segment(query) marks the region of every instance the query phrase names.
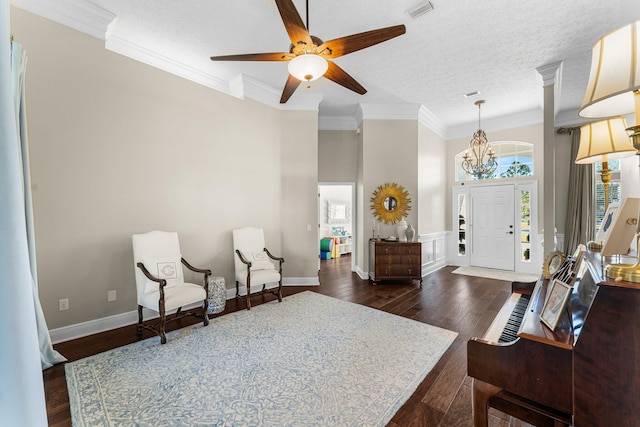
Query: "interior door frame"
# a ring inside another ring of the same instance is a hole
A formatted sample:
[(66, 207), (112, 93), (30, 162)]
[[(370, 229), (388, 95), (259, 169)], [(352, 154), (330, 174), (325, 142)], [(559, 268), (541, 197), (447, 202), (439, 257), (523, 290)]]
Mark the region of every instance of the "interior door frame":
[[(357, 230), (356, 223), (357, 216), (356, 203), (356, 182), (318, 182), (317, 186), (318, 192), (318, 201), (317, 205), (318, 209), (318, 214), (317, 216), (318, 220), (316, 232), (318, 242), (322, 236), (320, 234), (321, 226), (320, 221), (322, 208), (320, 201), (320, 186), (347, 186), (351, 187), (350, 196), (351, 213), (350, 218), (350, 222), (352, 233), (351, 232), (352, 240), (351, 263), (351, 271), (356, 271)], [(318, 245), (318, 271), (320, 267), (320, 249)]]

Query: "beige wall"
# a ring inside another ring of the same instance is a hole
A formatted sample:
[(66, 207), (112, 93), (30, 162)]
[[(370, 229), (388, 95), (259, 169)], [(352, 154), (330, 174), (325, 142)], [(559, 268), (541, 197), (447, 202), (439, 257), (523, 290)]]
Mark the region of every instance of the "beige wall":
[[(317, 215), (318, 149), (318, 123), (317, 112), (303, 112), (294, 111), (284, 113), (282, 124), (282, 160), (281, 170), (275, 165), (270, 165), (273, 170), (269, 173), (280, 172), (282, 176), (282, 200), (281, 219), (283, 251), (287, 276), (299, 278), (317, 277), (318, 272)], [(259, 215), (262, 205), (253, 205)]]
[[(418, 127), (417, 120), (369, 120), (365, 119), (362, 124), (362, 196), (363, 210), (359, 215), (364, 231), (358, 235), (364, 236), (362, 247), (363, 259), (358, 258), (359, 267), (364, 271), (368, 271), (368, 246), (364, 242), (372, 235), (373, 221), (370, 199), (378, 187), (386, 183), (396, 183), (407, 191), (411, 200), (411, 208), (406, 219), (416, 230), (420, 229), (418, 210), (419, 206), (418, 179)], [(397, 234), (396, 225), (380, 223), (380, 236), (385, 237)]]
[[(215, 275), (226, 277), (227, 287), (234, 286), (231, 229), (248, 225), (264, 227), (269, 248), (286, 257), (285, 276), (317, 278), (315, 230), (306, 232), (307, 224), (316, 224), (317, 140), (317, 112), (283, 112), (249, 100), (239, 100), (105, 50), (104, 42), (12, 7), (12, 31), (28, 54), (27, 100), (40, 297), (50, 329), (135, 310), (134, 271), (132, 263), (131, 234), (158, 229), (178, 231), (183, 255), (195, 266), (212, 268)], [(58, 312), (58, 299), (69, 298), (70, 310)], [(117, 301), (107, 303), (107, 290), (117, 290)]]
[(418, 128), (418, 199), (419, 225), (418, 234), (425, 234), (446, 231), (445, 207), (447, 202), (447, 196), (451, 191), (447, 184), (447, 145), (445, 140), (423, 125), (419, 123)]
[(346, 131), (319, 130), (318, 135), (318, 178), (319, 182), (357, 182), (358, 142), (358, 136), (354, 130)]
[[(377, 187), (388, 182), (404, 186), (412, 200), (408, 220), (422, 234), (445, 231), (445, 200), (449, 190), (446, 180), (446, 141), (416, 120), (365, 120), (361, 127), (362, 131), (359, 135), (353, 131), (319, 131), (319, 182), (357, 182), (356, 195), (357, 235), (362, 237), (355, 242), (357, 246), (357, 257), (356, 264), (364, 271), (368, 271), (367, 257), (368, 247), (367, 242), (371, 235), (374, 227), (370, 199)], [(380, 232), (382, 236), (397, 234), (395, 225), (380, 224)]]

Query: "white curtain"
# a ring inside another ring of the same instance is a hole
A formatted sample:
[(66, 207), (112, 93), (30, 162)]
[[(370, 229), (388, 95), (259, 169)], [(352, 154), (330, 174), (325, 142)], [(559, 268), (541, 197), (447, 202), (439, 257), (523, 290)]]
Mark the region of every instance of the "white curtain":
[(63, 356), (53, 349), (48, 330), (38, 295), (38, 285), (32, 203), (31, 190), (29, 157), (26, 120), (25, 95), (25, 87), (26, 55), (19, 42), (11, 42), (12, 73), (14, 92), (14, 106), (16, 114), (17, 143), (19, 152), (21, 156), (20, 160), (22, 169), (22, 178), (23, 204), (26, 231), (25, 236), (27, 242), (29, 261), (33, 292), (33, 301), (38, 331), (38, 337), (41, 356), (41, 362), (43, 370), (66, 360)]
[[(40, 351), (39, 326), (47, 333), (46, 342), (50, 348), (47, 329), (37, 297), (35, 283), (33, 249), (28, 243), (33, 236), (31, 221), (31, 200), (25, 197), (29, 184), (25, 179), (28, 169), (23, 167), (23, 158), (28, 158), (28, 153), (24, 151), (20, 139), (20, 116), (24, 117), (23, 93), (18, 94), (19, 100), (14, 97), (15, 90), (23, 88), (23, 76), (14, 75), (14, 69), (23, 75), (24, 57), (19, 46), (10, 43), (10, 0), (0, 0), (0, 248), (0, 418), (3, 424), (19, 426), (47, 426), (47, 419), (42, 374), (41, 370), (45, 364), (40, 355), (54, 356), (54, 360), (49, 359), (46, 363), (55, 363), (60, 356), (51, 351)], [(16, 54), (12, 54), (12, 44), (20, 50)], [(17, 114), (16, 105), (22, 111)]]

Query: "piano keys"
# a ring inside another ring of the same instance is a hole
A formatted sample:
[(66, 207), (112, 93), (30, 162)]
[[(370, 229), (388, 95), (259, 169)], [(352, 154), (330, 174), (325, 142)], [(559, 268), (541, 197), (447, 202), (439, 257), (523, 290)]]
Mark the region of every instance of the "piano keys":
[[(486, 426), (490, 406), (537, 426), (640, 426), (640, 411), (636, 409), (640, 396), (640, 284), (605, 280), (598, 254), (588, 253), (585, 259), (587, 266), (576, 279), (568, 306), (554, 332), (539, 321), (549, 282), (542, 278), (531, 284), (513, 283), (513, 293), (483, 338), (472, 338), (467, 345), (468, 373), (473, 379), (474, 426)], [(523, 293), (531, 295), (522, 313), (513, 316), (522, 318), (509, 320)], [(503, 335), (503, 331), (510, 322), (512, 330)]]
[(488, 341), (503, 343), (513, 341), (517, 338), (517, 334), (525, 313), (528, 303), (530, 299), (530, 295), (514, 292), (502, 307), (489, 329), (483, 338)]

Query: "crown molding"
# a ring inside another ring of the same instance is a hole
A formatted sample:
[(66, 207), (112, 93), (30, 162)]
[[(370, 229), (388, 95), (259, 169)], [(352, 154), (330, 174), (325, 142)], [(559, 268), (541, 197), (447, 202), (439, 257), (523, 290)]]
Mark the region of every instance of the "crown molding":
[(257, 80), (245, 75), (238, 76), (227, 83), (226, 80), (132, 42), (112, 32), (111, 27), (117, 16), (110, 12), (83, 0), (12, 0), (13, 5), (22, 9), (99, 39), (104, 40), (106, 49), (226, 94), (242, 99), (246, 96), (264, 104), (283, 110), (312, 110), (317, 111), (322, 98), (322, 94), (306, 95), (298, 94), (290, 99), (286, 104), (279, 104), (280, 92), (273, 88)]
[[(238, 75), (229, 81), (170, 58), (120, 37), (111, 32), (116, 15), (85, 0), (11, 0), (12, 5), (104, 41), (107, 49), (229, 95), (241, 99), (247, 97), (264, 104), (282, 110), (306, 110), (319, 111), (319, 105), (323, 98), (322, 94), (294, 94), (285, 105), (279, 103), (280, 91), (256, 79), (246, 75)], [(416, 120), (446, 140), (470, 135), (475, 129), (475, 125), (470, 123), (453, 126), (447, 126), (434, 114), (421, 104), (382, 104), (360, 103), (354, 116), (318, 116), (319, 130), (356, 130), (364, 119), (377, 120)], [(496, 131), (542, 123), (542, 110), (534, 110), (483, 121), (486, 131)], [(543, 87), (554, 85), (555, 100), (559, 100), (562, 74), (562, 60), (535, 68), (541, 80), (541, 93)], [(556, 127), (587, 122), (572, 111), (558, 111), (559, 102), (555, 102), (556, 118)], [(540, 96), (541, 103), (545, 97)]]
[(231, 90), (228, 82), (215, 76), (156, 52), (121, 37), (115, 34), (111, 34), (107, 39), (105, 43), (105, 48), (113, 52), (126, 56), (135, 60), (184, 78), (202, 85), (230, 95)]
[(281, 110), (318, 110), (323, 95), (300, 95), (293, 97), (285, 104), (279, 104), (280, 95), (279, 91), (245, 74), (241, 74), (233, 78), (229, 82), (212, 74), (207, 73), (137, 44), (131, 42), (112, 33), (106, 41), (105, 46), (108, 50), (128, 57), (218, 91), (241, 99), (248, 98)]
[(442, 138), (445, 138), (446, 132), (447, 134), (447, 129), (443, 122), (439, 118), (423, 105), (421, 105), (418, 112), (418, 122), (434, 132), (435, 133)]
[(319, 130), (349, 131), (357, 130), (358, 124), (354, 116), (319, 116), (318, 122), (318, 126)]
[(116, 15), (91, 3), (81, 0), (12, 0), (11, 2), (14, 6), (76, 30), (102, 40), (106, 40), (109, 34), (109, 30), (110, 24), (115, 20)]
[(418, 111), (422, 104), (385, 104), (359, 103), (362, 113), (363, 119), (372, 120), (418, 120)]
[[(522, 127), (539, 124), (543, 122), (543, 114), (541, 108), (512, 114), (495, 118), (482, 120), (483, 128), (486, 132), (494, 132)], [(477, 123), (466, 123), (460, 125), (449, 127), (444, 138), (448, 140), (464, 137), (470, 137), (477, 129)]]
[(323, 94), (295, 94), (284, 104), (279, 103), (282, 92), (246, 74), (242, 74), (233, 79), (235, 88), (234, 92), (238, 91), (237, 87), (241, 87), (243, 96), (272, 107), (282, 110), (302, 110), (319, 111), (319, 105), (323, 98)]

